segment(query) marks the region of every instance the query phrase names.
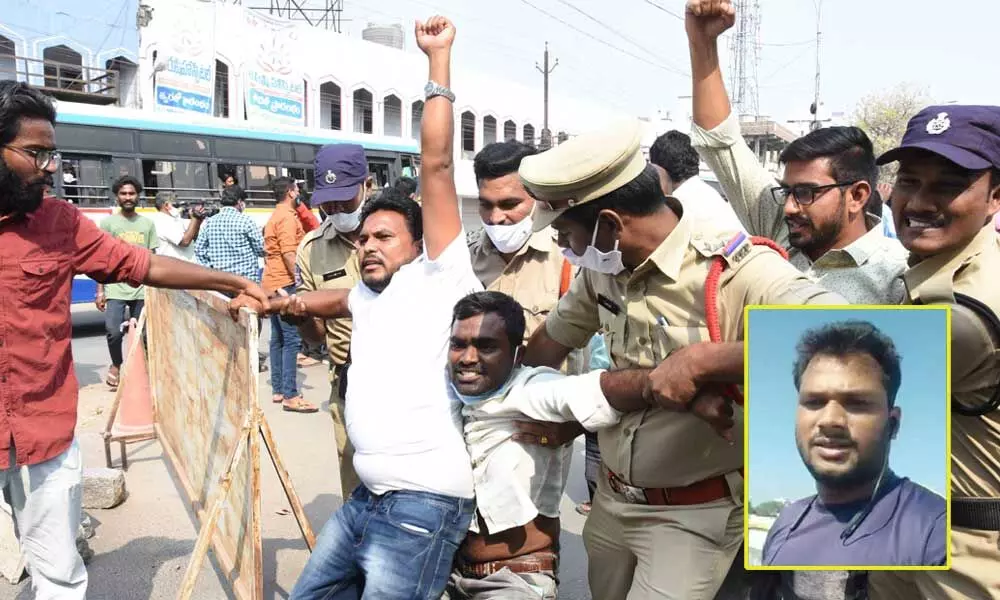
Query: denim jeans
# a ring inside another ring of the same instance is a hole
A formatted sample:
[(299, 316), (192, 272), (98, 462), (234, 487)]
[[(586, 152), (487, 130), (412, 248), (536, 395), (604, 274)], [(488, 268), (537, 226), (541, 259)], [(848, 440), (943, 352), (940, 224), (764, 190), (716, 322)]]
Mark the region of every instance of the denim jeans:
[[(271, 325), (270, 342), (270, 360), (272, 393), (282, 395), (287, 399), (292, 398), (298, 395), (297, 382), (297, 355), (301, 348), (301, 338), (296, 326), (288, 324), (277, 315), (271, 315), (270, 320)], [(289, 295), (294, 294), (295, 286), (291, 285), (285, 288)]]
[(122, 326), (126, 321), (126, 307), (128, 311), (128, 317), (138, 320), (144, 307), (144, 300), (126, 300), (108, 299), (105, 308), (105, 318), (106, 336), (112, 365), (119, 368), (123, 361), (122, 343), (124, 335), (122, 331)]
[(352, 494), (349, 500), (328, 521), (321, 532), (311, 556), (292, 592), (290, 600), (440, 600), (451, 572), (454, 555), (468, 531), (474, 511), (474, 500), (414, 491), (395, 491), (374, 497), (362, 484)]

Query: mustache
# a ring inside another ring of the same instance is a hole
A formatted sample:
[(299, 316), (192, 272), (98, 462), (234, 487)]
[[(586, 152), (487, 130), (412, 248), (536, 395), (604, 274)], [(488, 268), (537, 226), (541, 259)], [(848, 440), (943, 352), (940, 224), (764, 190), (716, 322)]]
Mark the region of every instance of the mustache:
[(831, 448), (850, 448), (856, 445), (853, 439), (846, 436), (838, 436), (834, 437), (824, 436), (815, 436), (810, 441), (810, 446), (817, 447), (815, 446)]
[(786, 224), (791, 225), (799, 225), (812, 227), (812, 220), (805, 217), (785, 217), (784, 220)]

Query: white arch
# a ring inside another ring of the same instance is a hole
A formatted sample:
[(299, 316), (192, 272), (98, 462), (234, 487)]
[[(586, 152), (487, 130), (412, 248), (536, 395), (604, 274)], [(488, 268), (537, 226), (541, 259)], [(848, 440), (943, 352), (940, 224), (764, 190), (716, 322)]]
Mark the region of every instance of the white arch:
[(330, 74), (322, 75), (317, 78), (316, 92), (317, 104), (317, 113), (319, 116), (315, 123), (317, 127), (323, 127), (323, 116), (321, 110), (323, 105), (322, 92), (322, 86), (331, 83), (338, 87), (340, 98), (340, 126), (343, 131), (346, 120), (344, 86), (342, 82), (336, 77)]
[(1, 35), (11, 40), (15, 46), (15, 55), (22, 56), (26, 54), (26, 38), (20, 35), (13, 30), (0, 23), (0, 35)]
[(481, 147), (482, 143), (482, 132), (480, 126), (482, 120), (475, 108), (470, 105), (466, 105), (456, 111), (457, 123), (455, 129), (457, 138), (456, 142), (456, 146), (462, 153), (467, 152), (464, 147), (463, 142), (462, 118), (465, 113), (471, 113), (473, 117), (473, 147), (472, 152), (477, 152)]
[(81, 62), (83, 67), (91, 66), (95, 66), (93, 53), (90, 49), (75, 41), (63, 35), (57, 35), (44, 38), (35, 39), (32, 43), (33, 58), (42, 59), (44, 49), (55, 46), (64, 45), (77, 52), (81, 55)]
[[(363, 82), (361, 82), (350, 88), (348, 97), (350, 101), (347, 105), (346, 117), (350, 127), (349, 131), (356, 132), (355, 123), (354, 97), (357, 91), (363, 90), (369, 93), (372, 99), (372, 132), (376, 132), (378, 114), (375, 105), (378, 98), (373, 86)], [(344, 103), (342, 102), (342, 108)]]
[(95, 66), (103, 67), (109, 59), (120, 57), (127, 59), (135, 64), (139, 64), (139, 59), (136, 53), (124, 47), (119, 47), (111, 50), (99, 53), (96, 58), (97, 65)]

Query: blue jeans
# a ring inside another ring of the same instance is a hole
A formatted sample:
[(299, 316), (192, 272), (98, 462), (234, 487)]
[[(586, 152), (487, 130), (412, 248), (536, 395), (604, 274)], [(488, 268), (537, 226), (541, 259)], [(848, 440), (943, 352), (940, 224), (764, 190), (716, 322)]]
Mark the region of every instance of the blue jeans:
[[(297, 327), (284, 322), (278, 315), (271, 315), (270, 320), (271, 325), (270, 344), (271, 385), (273, 393), (282, 395), (287, 399), (298, 396), (297, 381), (297, 355), (301, 348), (302, 341)], [(295, 286), (291, 285), (285, 288), (289, 295), (294, 294)]]
[(474, 513), (474, 500), (414, 491), (396, 491), (375, 497), (361, 484), (352, 494), (350, 498), (328, 521), (319, 535), (316, 545), (290, 596), (290, 600), (440, 600), (451, 572), (454, 555), (467, 533)]

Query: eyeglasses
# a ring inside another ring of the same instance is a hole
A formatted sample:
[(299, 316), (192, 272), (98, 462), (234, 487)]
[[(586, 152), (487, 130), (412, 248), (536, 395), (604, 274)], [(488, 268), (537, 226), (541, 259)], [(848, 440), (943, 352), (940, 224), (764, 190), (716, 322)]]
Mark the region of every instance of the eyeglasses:
[(813, 203), (818, 196), (831, 189), (845, 187), (855, 184), (861, 180), (855, 180), (847, 182), (840, 182), (832, 184), (816, 186), (806, 184), (791, 186), (779, 186), (771, 188), (771, 192), (775, 201), (783, 206), (790, 194), (799, 205), (805, 206)]
[(52, 163), (58, 164), (61, 160), (61, 153), (53, 149), (41, 149), (35, 150), (8, 145), (5, 147), (11, 150), (21, 152), (33, 158), (35, 162), (35, 165), (38, 170), (44, 170)]

